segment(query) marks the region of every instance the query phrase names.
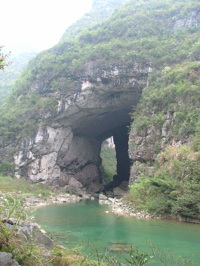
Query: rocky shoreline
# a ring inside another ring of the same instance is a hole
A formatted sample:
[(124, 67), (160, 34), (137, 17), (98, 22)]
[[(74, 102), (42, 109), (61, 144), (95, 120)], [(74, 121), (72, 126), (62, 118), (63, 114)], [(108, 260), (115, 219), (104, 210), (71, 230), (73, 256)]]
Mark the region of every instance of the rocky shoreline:
[[(97, 199), (99, 203), (103, 205), (103, 204), (111, 206), (110, 207), (110, 211), (106, 211), (106, 213), (112, 212), (116, 214), (118, 216), (125, 216), (134, 217), (140, 219), (168, 219), (167, 217), (163, 217), (149, 214), (147, 211), (141, 210), (143, 211), (138, 211), (134, 208), (124, 203), (123, 198), (124, 197), (113, 197), (107, 196), (104, 194), (95, 195), (85, 194), (81, 196), (69, 194), (67, 193), (60, 193), (56, 195), (52, 195), (46, 199), (42, 198), (42, 196), (38, 194), (38, 198), (32, 195), (27, 195), (24, 205), (25, 209), (36, 209), (42, 207), (43, 207), (54, 204), (76, 203), (85, 200), (93, 200)], [(200, 222), (195, 220), (182, 217), (177, 217), (173, 219), (183, 222), (196, 223), (200, 223)]]
[(53, 204), (71, 203), (75, 203), (80, 201), (82, 198), (76, 195), (72, 195), (64, 193), (63, 193), (56, 195), (52, 195), (46, 199), (45, 199), (40, 195), (37, 197), (31, 195), (26, 197), (24, 205), (25, 209), (31, 208), (35, 208), (44, 207)]
[(34, 209), (47, 206), (53, 204), (75, 203), (84, 200), (93, 200), (98, 199), (99, 204), (103, 204), (108, 205), (111, 207), (111, 212), (112, 212), (119, 216), (129, 216), (144, 219), (160, 218), (151, 215), (145, 211), (138, 212), (133, 208), (129, 206), (123, 202), (123, 198), (111, 197), (107, 197), (106, 195), (102, 194), (97, 195), (93, 196), (87, 194), (80, 196), (63, 193), (56, 195), (51, 195), (48, 199), (44, 199), (38, 195), (38, 197), (30, 196), (27, 197), (24, 206), (27, 209), (32, 208)]
[(43, 199), (39, 194), (38, 197), (30, 196), (26, 197), (26, 200), (24, 205), (25, 209), (33, 208), (34, 209), (41, 207), (44, 207), (53, 204), (75, 203), (84, 200), (93, 200), (98, 199), (99, 204), (103, 204), (111, 206), (110, 207), (110, 211), (107, 213), (112, 212), (119, 216), (127, 216), (134, 217), (140, 219), (173, 219), (182, 222), (200, 224), (200, 221), (196, 219), (193, 219), (189, 217), (173, 217), (175, 218), (153, 215), (149, 214), (146, 210), (138, 211), (134, 208), (124, 203), (123, 198), (124, 197), (111, 197), (107, 196), (104, 194), (95, 195), (85, 194), (81, 196), (68, 194), (66, 193), (61, 193), (56, 195), (52, 195), (48, 198), (47, 199)]
[(142, 219), (156, 219), (175, 220), (181, 222), (191, 223), (196, 224), (200, 224), (200, 220), (194, 218), (188, 217), (179, 216), (177, 217), (172, 217), (162, 216), (152, 215), (147, 212), (148, 211), (143, 210), (139, 212), (134, 208), (128, 205), (123, 202), (123, 198), (114, 198), (108, 197), (103, 194), (100, 194), (99, 197), (99, 204), (107, 204), (111, 206), (111, 211), (117, 215), (120, 216), (128, 216), (137, 218)]
[[(45, 198), (40, 194), (36, 196), (29, 194), (24, 194), (23, 196), (25, 201), (23, 205), (25, 209), (25, 210), (32, 209), (32, 210), (54, 204), (76, 203), (85, 200), (98, 200), (99, 204), (105, 204), (110, 206), (111, 208), (109, 212), (111, 211), (117, 215), (123, 216), (129, 216), (146, 219), (155, 218), (144, 211), (138, 212), (136, 212), (134, 208), (132, 208), (124, 203), (123, 201), (123, 197), (110, 197), (103, 194), (89, 195), (91, 194), (85, 194), (81, 196), (61, 192), (61, 193), (52, 194), (47, 198)], [(15, 193), (8, 193), (13, 196), (14, 196)], [(1, 196), (2, 198), (3, 196), (3, 192)]]
[(99, 204), (106, 204), (110, 206), (112, 212), (119, 216), (127, 216), (134, 217), (142, 219), (150, 219), (154, 218), (158, 219), (161, 217), (156, 217), (143, 210), (139, 212), (134, 209), (133, 207), (129, 206), (123, 202), (123, 198), (119, 198), (113, 197), (115, 198), (109, 197), (105, 196), (107, 195), (101, 194), (99, 196)]

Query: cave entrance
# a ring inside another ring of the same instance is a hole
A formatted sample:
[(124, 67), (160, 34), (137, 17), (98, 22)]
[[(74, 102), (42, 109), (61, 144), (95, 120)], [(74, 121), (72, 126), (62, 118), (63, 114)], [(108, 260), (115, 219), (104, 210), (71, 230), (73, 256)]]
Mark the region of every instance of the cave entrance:
[(102, 142), (101, 152), (102, 164), (102, 168), (103, 182), (105, 186), (105, 189), (108, 190), (118, 186), (124, 181), (126, 182), (128, 187), (128, 185), (130, 174), (130, 162), (128, 152), (128, 124), (121, 126), (112, 130), (112, 136)]

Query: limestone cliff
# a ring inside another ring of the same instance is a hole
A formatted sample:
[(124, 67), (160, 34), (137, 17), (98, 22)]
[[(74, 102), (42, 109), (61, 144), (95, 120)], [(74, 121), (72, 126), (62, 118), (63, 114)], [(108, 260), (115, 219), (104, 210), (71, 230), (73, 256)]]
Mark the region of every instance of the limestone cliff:
[[(104, 68), (96, 63), (85, 64), (85, 72), (75, 81), (71, 80), (73, 90), (61, 94), (58, 90), (54, 94), (58, 103), (56, 115), (49, 121), (48, 126), (41, 125), (30, 138), (23, 138), (18, 146), (18, 152), (15, 156), (15, 163), (18, 169), (16, 173), (17, 177), (24, 175), (34, 182), (46, 182), (55, 186), (65, 186), (70, 191), (82, 195), (85, 191), (90, 192), (98, 192), (103, 188), (102, 184), (100, 168), (101, 160), (99, 155), (102, 141), (108, 137), (113, 135), (120, 134), (120, 128), (126, 126), (130, 121), (129, 113), (133, 107), (137, 105), (143, 89), (146, 85), (146, 78), (148, 74), (148, 68), (140, 69), (125, 69), (124, 67), (116, 66)], [(30, 89), (34, 90), (38, 89), (39, 81), (36, 80)], [(116, 147), (120, 145), (119, 141), (115, 143)], [(121, 174), (121, 182), (124, 178), (122, 172)]]

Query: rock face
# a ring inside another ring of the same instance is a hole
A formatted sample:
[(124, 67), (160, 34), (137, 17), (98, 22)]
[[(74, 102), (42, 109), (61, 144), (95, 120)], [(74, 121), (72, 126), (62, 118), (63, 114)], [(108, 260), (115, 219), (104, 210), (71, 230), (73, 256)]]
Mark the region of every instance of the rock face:
[(160, 151), (169, 145), (173, 145), (186, 144), (188, 140), (183, 138), (180, 141), (177, 137), (173, 132), (172, 127), (175, 122), (176, 113), (171, 111), (167, 111), (164, 117), (164, 122), (161, 128), (151, 125), (147, 130), (145, 129), (138, 133), (136, 129), (132, 126), (129, 137), (129, 157), (132, 163), (130, 174), (130, 184), (137, 180), (137, 176), (141, 173), (152, 174), (152, 168), (150, 165), (154, 162), (158, 155), (159, 151)]
[(9, 253), (4, 252), (0, 252), (0, 265), (3, 266), (19, 266), (19, 265), (16, 261), (12, 259), (12, 255)]
[[(71, 192), (81, 195), (87, 192), (93, 193), (101, 191), (103, 187), (100, 168), (101, 164), (100, 151), (102, 141), (111, 136), (114, 136), (117, 156), (117, 177), (118, 183), (129, 180), (129, 169), (128, 144), (127, 126), (130, 122), (130, 113), (139, 100), (143, 89), (146, 85), (149, 68), (147, 67), (141, 68), (137, 65), (130, 69), (126, 69), (122, 66), (110, 66), (104, 67), (95, 62), (85, 64), (85, 72), (75, 79), (71, 77), (71, 86), (73, 89), (65, 92), (65, 94), (58, 91), (53, 95), (57, 101), (57, 113), (55, 117), (49, 121), (48, 126), (41, 125), (31, 136), (23, 139), (18, 146), (18, 151), (15, 156), (16, 172), (16, 177), (27, 176), (32, 182), (45, 182), (55, 186), (64, 186)], [(48, 87), (42, 87), (39, 76), (32, 85), (30, 90), (39, 90), (47, 95)]]
[(176, 16), (174, 19), (176, 20), (174, 24), (174, 30), (177, 30), (190, 27), (198, 27), (198, 26), (200, 23), (200, 12), (196, 11), (193, 11), (189, 13), (188, 16), (183, 19), (176, 19)]
[(10, 230), (12, 230), (12, 231), (16, 229), (18, 234), (21, 235), (21, 234), (27, 238), (25, 239), (34, 239), (38, 244), (42, 245), (45, 249), (50, 250), (53, 246), (53, 242), (51, 238), (47, 235), (45, 231), (40, 228), (38, 224), (30, 223), (29, 223), (25, 221), (20, 221), (20, 223), (17, 219), (11, 218), (8, 219), (3, 221), (6, 227)]

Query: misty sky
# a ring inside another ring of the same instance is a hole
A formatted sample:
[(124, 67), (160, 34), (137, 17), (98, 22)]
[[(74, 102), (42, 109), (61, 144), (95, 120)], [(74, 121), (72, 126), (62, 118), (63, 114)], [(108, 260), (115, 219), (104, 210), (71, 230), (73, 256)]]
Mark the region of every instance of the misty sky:
[(49, 48), (58, 42), (67, 27), (73, 23), (84, 14), (90, 10), (91, 6), (92, 0), (1, 0), (0, 5), (1, 12), (0, 21), (0, 45), (4, 45), (8, 47), (22, 46), (27, 45), (42, 50)]

